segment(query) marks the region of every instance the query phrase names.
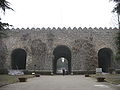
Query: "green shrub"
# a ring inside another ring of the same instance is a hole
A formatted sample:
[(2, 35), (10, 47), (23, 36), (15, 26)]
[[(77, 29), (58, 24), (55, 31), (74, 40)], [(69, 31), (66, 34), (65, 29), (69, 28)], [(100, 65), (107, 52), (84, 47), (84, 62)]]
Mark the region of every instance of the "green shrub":
[(73, 75), (78, 75), (91, 74), (95, 74), (97, 72), (93, 71), (73, 71)]
[(115, 56), (115, 60), (120, 60), (120, 54), (118, 54)]
[(8, 74), (8, 70), (6, 69), (0, 69), (0, 74)]
[(47, 70), (49, 71), (43, 70), (39, 70), (33, 71), (35, 70), (25, 70), (23, 71), (25, 75), (30, 75), (34, 72), (36, 73), (34, 74), (46, 75), (51, 75), (52, 71)]
[(115, 70), (116, 74), (120, 74), (120, 69), (117, 69)]

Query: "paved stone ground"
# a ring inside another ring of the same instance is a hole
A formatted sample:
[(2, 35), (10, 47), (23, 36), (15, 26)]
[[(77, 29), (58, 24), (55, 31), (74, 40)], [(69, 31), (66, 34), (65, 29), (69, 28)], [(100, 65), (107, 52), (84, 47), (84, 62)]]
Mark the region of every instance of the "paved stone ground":
[(71, 76), (67, 75), (69, 76), (43, 76), (29, 79), (29, 80), (26, 81), (28, 82), (21, 82), (17, 83), (4, 86), (0, 88), (0, 90), (120, 90), (120, 86), (117, 86), (109, 84), (106, 82), (100, 83), (96, 81), (97, 80), (89, 77), (85, 77), (82, 75), (75, 76)]

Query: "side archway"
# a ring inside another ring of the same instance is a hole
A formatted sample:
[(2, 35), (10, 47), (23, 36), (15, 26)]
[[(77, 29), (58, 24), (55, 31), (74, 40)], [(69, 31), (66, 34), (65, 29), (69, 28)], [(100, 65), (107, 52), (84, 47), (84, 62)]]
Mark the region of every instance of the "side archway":
[(21, 70), (22, 69), (26, 69), (26, 60), (27, 54), (25, 50), (20, 48), (18, 49), (16, 49), (12, 51), (11, 58), (11, 63), (12, 69), (17, 70), (17, 69)]
[(108, 72), (109, 68), (111, 67), (111, 63), (113, 55), (113, 53), (111, 49), (109, 48), (103, 48), (99, 50), (98, 55), (98, 67), (102, 68), (103, 73), (104, 72)]
[[(70, 74), (71, 72), (71, 52), (69, 48), (70, 47), (68, 47), (64, 45), (60, 45), (56, 47), (53, 52), (54, 57), (53, 62), (53, 73), (56, 74), (57, 74), (57, 68), (60, 66), (58, 64), (61, 58), (64, 58), (65, 60), (65, 62), (67, 62), (67, 69), (66, 67), (67, 71), (67, 74)], [(68, 61), (66, 61), (66, 60), (67, 60)], [(65, 67), (64, 66), (64, 68), (65, 68)]]

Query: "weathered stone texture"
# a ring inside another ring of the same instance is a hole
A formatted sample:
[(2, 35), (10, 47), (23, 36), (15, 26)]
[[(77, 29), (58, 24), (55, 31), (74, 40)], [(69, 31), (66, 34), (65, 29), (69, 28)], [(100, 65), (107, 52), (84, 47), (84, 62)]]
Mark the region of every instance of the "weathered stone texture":
[[(39, 70), (44, 70), (44, 68), (46, 57), (46, 50), (47, 52), (46, 48), (46, 44), (41, 41), (42, 40), (36, 39), (38, 40), (33, 40), (31, 45), (32, 59), (32, 66), (36, 65), (36, 69)], [(32, 69), (32, 68), (31, 67), (31, 69)]]
[(6, 68), (5, 64), (7, 63), (6, 60), (7, 52), (7, 48), (3, 41), (1, 39), (0, 42), (0, 69), (5, 69)]
[(7, 30), (6, 33), (7, 33), (9, 37), (8, 37), (3, 40), (7, 48), (8, 52), (6, 63), (7, 68), (10, 68), (11, 66), (11, 54), (13, 50), (17, 48), (21, 48), (25, 50), (27, 53), (27, 61), (26, 59), (27, 64), (27, 66), (26, 64), (27, 69), (33, 69), (34, 65), (36, 65), (36, 69), (41, 70), (52, 70), (53, 60), (54, 59), (53, 52), (55, 48), (59, 45), (64, 45), (68, 47), (69, 47), (70, 50), (72, 55), (71, 56), (71, 64), (72, 70), (89, 70), (87, 69), (94, 70), (98, 65), (97, 66), (98, 60), (97, 61), (98, 56), (98, 51), (102, 48), (110, 48), (113, 52), (114, 56), (116, 53), (115, 36), (118, 31), (118, 29), (106, 29), (98, 28), (100, 29), (94, 28), (95, 29), (89, 28), (90, 29), (84, 28), (85, 29), (79, 28), (72, 28), (74, 29), (69, 28), (65, 29), (67, 28), (60, 29), (62, 28), (52, 28), (54, 29), (49, 28), (45, 29), (46, 28), (38, 29), (40, 28), (34, 29), (35, 28), (30, 29), (28, 28), (26, 29), (15, 29)]

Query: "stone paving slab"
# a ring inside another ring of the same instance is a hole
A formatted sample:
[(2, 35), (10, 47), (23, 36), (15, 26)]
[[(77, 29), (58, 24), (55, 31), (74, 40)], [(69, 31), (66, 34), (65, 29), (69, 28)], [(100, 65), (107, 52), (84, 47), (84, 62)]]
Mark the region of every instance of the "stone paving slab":
[(9, 84), (6, 83), (1, 82), (3, 83), (1, 83), (0, 81), (0, 87), (7, 85)]
[(28, 82), (17, 83), (4, 86), (0, 88), (0, 90), (120, 90), (120, 86), (119, 85), (117, 86), (109, 84), (106, 82), (100, 83), (96, 81), (97, 80), (90, 77), (84, 77), (83, 75), (69, 76), (70, 75), (66, 76), (59, 75), (57, 76), (44, 76), (32, 78), (27, 81)]

